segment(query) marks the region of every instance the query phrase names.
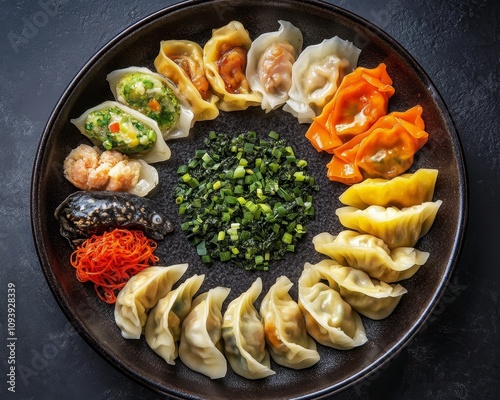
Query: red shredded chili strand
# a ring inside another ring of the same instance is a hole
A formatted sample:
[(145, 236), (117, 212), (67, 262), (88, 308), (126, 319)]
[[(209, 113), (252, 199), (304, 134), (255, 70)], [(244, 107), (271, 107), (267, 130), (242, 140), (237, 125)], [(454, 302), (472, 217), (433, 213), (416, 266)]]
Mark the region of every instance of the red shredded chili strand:
[(156, 264), (159, 258), (153, 254), (157, 247), (157, 243), (153, 240), (146, 237), (142, 231), (121, 229), (115, 229), (100, 235), (94, 235), (83, 242), (71, 255), (70, 260), (71, 264), (76, 270), (77, 279), (81, 282), (90, 281), (94, 283), (95, 290), (100, 299), (109, 304), (114, 304), (118, 293), (125, 285), (129, 279), (143, 269)]

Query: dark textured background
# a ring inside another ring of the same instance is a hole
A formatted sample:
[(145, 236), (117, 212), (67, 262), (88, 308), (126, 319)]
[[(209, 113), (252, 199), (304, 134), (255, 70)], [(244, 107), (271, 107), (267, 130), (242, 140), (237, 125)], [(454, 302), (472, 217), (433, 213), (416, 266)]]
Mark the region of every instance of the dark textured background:
[[(448, 105), (463, 144), (469, 181), (469, 223), (461, 257), (449, 286), (428, 323), (404, 350), (387, 365), (357, 385), (338, 395), (335, 399), (369, 398), (378, 399), (401, 399), (497, 398), (500, 391), (499, 289), (500, 277), (497, 251), (500, 196), (499, 90), (500, 86), (500, 8), (495, 1), (436, 1), (331, 1), (362, 16), (384, 30), (406, 48), (427, 72)], [(41, 133), (58, 99), (72, 78), (92, 55), (119, 32), (145, 16), (175, 2), (151, 0), (140, 4), (127, 1), (2, 1), (0, 8), (0, 129), (0, 175), (3, 188), (0, 194), (0, 305), (0, 339), (5, 337), (7, 282), (16, 283), (18, 345), (16, 350), (17, 376), (16, 395), (7, 391), (6, 345), (0, 346), (1, 368), (0, 398), (45, 399), (59, 398), (81, 399), (155, 399), (158, 395), (128, 379), (108, 364), (87, 345), (74, 330), (57, 305), (40, 269), (31, 235), (29, 194), (32, 164)], [(25, 32), (25, 42), (13, 44), (11, 38), (22, 33), (27, 21), (38, 21), (39, 28)], [(18, 372), (21, 365), (25, 367), (23, 376)]]

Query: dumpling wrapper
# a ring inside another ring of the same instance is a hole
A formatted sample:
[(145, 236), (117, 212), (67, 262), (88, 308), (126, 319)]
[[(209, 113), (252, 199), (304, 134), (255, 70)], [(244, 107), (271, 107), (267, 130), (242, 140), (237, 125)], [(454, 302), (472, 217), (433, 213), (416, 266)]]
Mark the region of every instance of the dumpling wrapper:
[(341, 350), (347, 350), (365, 344), (367, 339), (364, 327), (361, 318), (356, 311), (354, 311), (350, 305), (342, 299), (339, 293), (322, 282), (321, 281), (326, 278), (321, 272), (315, 269), (310, 268), (303, 270), (298, 284), (299, 290), (298, 304), (304, 316), (308, 333), (317, 341), (326, 346)]
[(180, 339), (182, 323), (190, 311), (193, 297), (204, 281), (205, 275), (194, 275), (186, 280), (175, 289), (169, 292), (166, 296), (159, 300), (158, 304), (150, 311), (146, 324), (145, 331), (145, 337), (149, 347), (164, 359), (169, 365), (175, 365), (175, 359), (178, 355), (178, 350), (177, 343)]
[(390, 249), (394, 249), (400, 247), (413, 247), (421, 237), (427, 234), (433, 224), (442, 202), (443, 201), (439, 200), (434, 202), (425, 202), (419, 205), (399, 209), (395, 207), (370, 206), (363, 210), (348, 206), (336, 209), (336, 214), (344, 227), (375, 236), (383, 240)]
[(213, 379), (218, 379), (224, 377), (227, 372), (227, 363), (223, 353), (221, 328), (222, 324), (222, 316), (221, 309), (224, 301), (230, 292), (230, 288), (216, 287), (196, 297), (192, 304), (192, 308), (189, 314), (183, 321), (179, 346), (179, 356), (181, 360), (188, 368), (205, 375)]
[(323, 108), (334, 96), (343, 77), (356, 67), (361, 50), (352, 43), (335, 36), (318, 44), (309, 46), (304, 49), (295, 62), (292, 69), (292, 86), (289, 92), (289, 97), (283, 109), (298, 118), (299, 123), (309, 123), (320, 114)]
[(117, 92), (117, 87), (120, 80), (127, 75), (136, 73), (140, 74), (149, 75), (159, 80), (162, 84), (171, 89), (178, 101), (180, 106), (180, 112), (179, 119), (175, 125), (170, 130), (161, 132), (164, 140), (175, 139), (189, 136), (190, 129), (194, 123), (194, 114), (189, 104), (182, 93), (176, 85), (162, 75), (154, 72), (147, 68), (143, 67), (136, 67), (134, 66), (113, 71), (106, 76), (111, 90), (115, 100), (129, 107), (133, 108), (123, 97), (120, 93)]
[(147, 320), (147, 314), (158, 302), (162, 298), (170, 291), (172, 287), (182, 276), (188, 268), (188, 264), (178, 264), (167, 267), (163, 266), (154, 266), (146, 268), (142, 270), (131, 278), (119, 293), (115, 304), (114, 315), (116, 324), (121, 330), (122, 336), (127, 339), (139, 339)]
[(374, 205), (384, 207), (395, 207), (400, 208), (409, 207), (432, 201), (433, 196), (438, 173), (438, 169), (428, 169), (422, 168), (413, 173), (404, 174), (389, 180), (380, 178), (369, 178), (359, 183), (353, 185), (343, 192), (339, 198), (343, 204), (361, 209)]
[(366, 272), (371, 277), (386, 282), (395, 282), (409, 278), (415, 274), (421, 266), (425, 264), (429, 256), (429, 253), (420, 251), (410, 247), (402, 247), (391, 250), (381, 239), (370, 235), (347, 230), (339, 233), (336, 237), (326, 232), (316, 235), (312, 240), (316, 251), (329, 257), (335, 260), (340, 264), (349, 266)]
[(246, 73), (251, 89), (255, 92), (259, 93), (262, 97), (261, 108), (268, 112), (278, 107), (286, 102), (289, 97), (288, 94), (292, 84), (292, 66), (302, 50), (303, 42), (303, 37), (301, 31), (290, 22), (281, 20), (277, 22), (281, 25), (277, 32), (268, 32), (261, 35), (253, 41), (247, 55), (248, 60), (247, 64)]
[[(106, 101), (86, 111), (79, 117), (70, 121), (72, 123), (77, 127), (84, 136), (88, 137), (85, 129), (85, 125), (88, 115), (95, 111), (99, 111), (115, 107), (119, 108), (122, 112), (127, 114), (154, 130), (156, 134), (156, 140), (152, 149), (142, 152), (132, 154), (128, 154), (130, 158), (138, 158), (143, 160), (148, 163), (153, 163), (165, 161), (169, 159), (171, 155), (170, 149), (166, 143), (156, 122), (150, 118), (145, 116), (137, 111), (118, 102), (114, 101)], [(95, 145), (102, 149), (103, 147), (102, 143), (89, 138), (93, 143)]]
[[(160, 42), (160, 51), (154, 62), (156, 70), (174, 83), (190, 105), (194, 113), (194, 121), (214, 120), (219, 114), (219, 110), (216, 105), (219, 99), (212, 91), (205, 74), (205, 68), (203, 58), (203, 50), (200, 45), (195, 42), (186, 40), (166, 40)], [(179, 64), (184, 64), (189, 73)], [(205, 90), (205, 79), (208, 86)]]
[(367, 273), (357, 269), (341, 265), (333, 260), (324, 260), (314, 265), (306, 263), (305, 268), (312, 268), (321, 270), (328, 279), (330, 287), (338, 291), (343, 299), (362, 315), (375, 320), (380, 320), (389, 316), (394, 310), (401, 299), (402, 295), (408, 291), (399, 284), (391, 284), (371, 278)]
[(304, 317), (298, 305), (291, 297), (288, 293), (293, 284), (286, 276), (279, 276), (262, 301), (260, 308), (260, 313), (263, 320), (265, 329), (266, 341), (271, 357), (276, 363), (289, 368), (296, 369), (302, 369), (307, 368), (315, 364), (320, 360), (320, 356), (316, 349), (316, 342), (308, 335)]
[(253, 304), (262, 291), (262, 281), (259, 276), (254, 282), (249, 289), (231, 302), (228, 307), (224, 315), (222, 327), (222, 334), (224, 342), (224, 352), (234, 372), (248, 379), (261, 379), (276, 373), (270, 369), (270, 355), (266, 348), (265, 336), (263, 323), (258, 313)]
[[(246, 77), (246, 67), (247, 53), (252, 43), (251, 39), (248, 32), (240, 22), (236, 21), (233, 21), (220, 28), (213, 30), (211, 39), (206, 43), (203, 49), (205, 69), (206, 76), (210, 83), (213, 90), (221, 98), (218, 104), (219, 110), (228, 111), (244, 110), (250, 106), (255, 106), (260, 105), (261, 100), (260, 96), (252, 91)], [(231, 65), (231, 78), (235, 81), (236, 87), (231, 86), (231, 91), (227, 91), (227, 85), (222, 76), (220, 70), (224, 65), (223, 59), (225, 54), (229, 54), (229, 51), (236, 48), (240, 48), (244, 54), (244, 61), (235, 56), (232, 60), (239, 59), (235, 65)], [(234, 71), (238, 71), (235, 75)]]

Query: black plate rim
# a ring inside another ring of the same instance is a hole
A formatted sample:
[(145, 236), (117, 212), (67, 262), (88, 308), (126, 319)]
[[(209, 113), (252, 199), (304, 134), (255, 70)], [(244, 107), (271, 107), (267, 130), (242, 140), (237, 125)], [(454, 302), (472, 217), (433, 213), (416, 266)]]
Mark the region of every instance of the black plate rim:
[[(430, 92), (438, 104), (443, 117), (450, 129), (454, 151), (459, 165), (460, 197), (460, 219), (452, 250), (452, 256), (448, 261), (438, 289), (416, 323), (388, 350), (377, 360), (348, 378), (325, 389), (300, 397), (301, 399), (322, 398), (338, 393), (352, 386), (378, 371), (398, 354), (422, 329), (444, 294), (458, 263), (462, 249), (467, 226), (469, 201), (467, 171), (462, 143), (455, 124), (442, 96), (426, 72), (411, 54), (405, 48), (382, 29), (359, 15), (333, 4), (320, 0), (306, 0), (310, 5), (324, 8), (352, 21), (356, 24), (365, 27), (366, 31), (389, 43), (427, 85)], [(98, 50), (84, 65), (66, 87), (49, 118), (40, 139), (32, 169), (30, 199), (30, 216), (32, 233), (38, 258), (47, 283), (59, 306), (79, 335), (103, 358), (111, 365), (122, 373), (149, 388), (178, 399), (195, 399), (196, 397), (160, 386), (148, 381), (128, 367), (125, 363), (109, 354), (96, 337), (91, 334), (74, 315), (57, 286), (57, 279), (53, 272), (41, 238), (42, 233), (39, 222), (40, 208), (38, 179), (43, 161), (43, 155), (48, 143), (52, 128), (61, 110), (80, 80), (92, 67), (100, 59), (114, 46), (138, 29), (170, 13), (186, 8), (209, 2), (205, 0), (186, 0), (154, 12), (126, 28)], [(299, 0), (290, 0), (290, 2), (299, 3)]]

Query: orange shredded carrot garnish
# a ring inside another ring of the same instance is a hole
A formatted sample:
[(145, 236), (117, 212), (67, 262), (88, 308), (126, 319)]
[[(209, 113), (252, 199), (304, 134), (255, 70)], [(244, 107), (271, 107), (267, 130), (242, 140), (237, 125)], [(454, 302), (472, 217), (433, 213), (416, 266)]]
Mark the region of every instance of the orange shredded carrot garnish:
[(160, 259), (153, 254), (157, 246), (155, 241), (146, 237), (142, 231), (121, 229), (115, 229), (100, 235), (94, 235), (83, 242), (71, 255), (70, 261), (76, 272), (77, 279), (81, 282), (90, 281), (94, 283), (95, 290), (100, 299), (109, 304), (115, 304), (117, 294), (125, 285), (129, 279), (143, 269), (155, 264)]

